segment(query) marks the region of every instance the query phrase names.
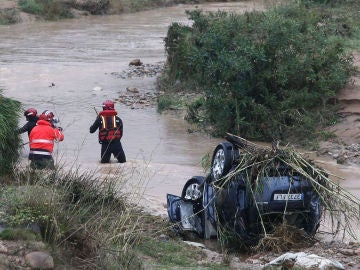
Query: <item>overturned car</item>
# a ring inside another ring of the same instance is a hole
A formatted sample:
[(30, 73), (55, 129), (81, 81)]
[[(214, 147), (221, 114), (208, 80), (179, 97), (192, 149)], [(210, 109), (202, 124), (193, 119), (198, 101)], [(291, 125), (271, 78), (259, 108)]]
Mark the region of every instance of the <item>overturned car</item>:
[(252, 245), (257, 243), (265, 234), (273, 232), (278, 225), (284, 223), (302, 229), (309, 235), (314, 235), (319, 227), (322, 211), (322, 202), (317, 190), (316, 180), (307, 178), (301, 168), (298, 170), (289, 164), (287, 154), (279, 149), (271, 150), (257, 149), (241, 138), (228, 133), (226, 137), (227, 141), (219, 144), (215, 149), (212, 156), (210, 172), (207, 176), (193, 176), (184, 185), (181, 196), (167, 194), (167, 202), (168, 214), (171, 221), (177, 223), (181, 231), (191, 231), (206, 239), (218, 236), (220, 230), (230, 232), (238, 238), (245, 245)]

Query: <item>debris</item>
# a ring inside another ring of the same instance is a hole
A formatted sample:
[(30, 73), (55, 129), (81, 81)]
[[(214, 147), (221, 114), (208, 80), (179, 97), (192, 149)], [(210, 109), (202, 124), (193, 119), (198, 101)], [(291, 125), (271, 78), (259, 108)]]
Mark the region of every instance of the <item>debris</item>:
[(289, 252), (282, 255), (274, 260), (270, 262), (265, 265), (264, 269), (273, 269), (274, 266), (280, 266), (284, 269), (298, 268), (301, 269), (313, 269), (311, 270), (317, 269), (321, 270), (330, 269), (337, 269), (341, 270), (346, 268), (339, 262), (335, 260), (329, 259), (313, 254), (307, 254), (303, 252), (293, 253)]
[(139, 66), (143, 65), (143, 64), (140, 59), (135, 59), (131, 61), (130, 60), (129, 66)]

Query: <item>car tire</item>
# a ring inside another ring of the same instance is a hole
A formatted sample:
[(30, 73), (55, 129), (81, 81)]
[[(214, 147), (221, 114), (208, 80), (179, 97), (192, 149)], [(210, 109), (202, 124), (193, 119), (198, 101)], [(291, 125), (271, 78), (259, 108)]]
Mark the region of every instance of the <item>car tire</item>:
[[(201, 229), (197, 230), (196, 234), (200, 237), (204, 239), (205, 227), (204, 213), (203, 202), (203, 197), (205, 177), (201, 176), (193, 176), (192, 178), (187, 181), (183, 188), (181, 197), (186, 201), (192, 201), (193, 203), (193, 210), (196, 215), (200, 218), (200, 225)], [(192, 234), (191, 232), (187, 232), (187, 237)]]
[(187, 181), (183, 188), (181, 197), (185, 200), (198, 201), (202, 201), (203, 193), (203, 186), (205, 179), (205, 177), (201, 176), (195, 176), (193, 177)]
[(232, 144), (228, 142), (224, 142), (220, 144), (215, 148), (212, 158), (211, 167), (211, 175), (212, 179), (217, 180), (218, 180), (229, 172), (231, 168), (233, 161), (233, 144)]

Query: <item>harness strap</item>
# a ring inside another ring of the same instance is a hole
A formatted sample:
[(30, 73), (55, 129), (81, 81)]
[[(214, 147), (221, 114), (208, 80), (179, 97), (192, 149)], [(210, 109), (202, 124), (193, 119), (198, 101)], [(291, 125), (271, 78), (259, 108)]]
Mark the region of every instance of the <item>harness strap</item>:
[(31, 143), (42, 143), (49, 144), (53, 144), (55, 143), (51, 140), (41, 139), (35, 139), (30, 142)]
[(50, 152), (42, 151), (30, 150), (30, 152), (28, 153), (32, 154), (43, 155), (47, 155), (51, 156), (51, 153)]

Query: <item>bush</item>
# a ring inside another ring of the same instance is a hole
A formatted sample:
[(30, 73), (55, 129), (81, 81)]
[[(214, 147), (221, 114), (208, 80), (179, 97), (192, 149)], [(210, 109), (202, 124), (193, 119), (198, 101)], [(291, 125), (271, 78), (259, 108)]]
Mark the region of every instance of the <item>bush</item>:
[(70, 10), (69, 6), (66, 5), (63, 1), (57, 0), (20, 0), (19, 3), (20, 7), (23, 12), (25, 12), (36, 15), (41, 16), (48, 20), (54, 20), (64, 18), (72, 18), (73, 16)]
[(21, 20), (19, 13), (16, 9), (12, 8), (8, 9), (6, 9), (0, 10), (0, 25), (5, 25), (14, 24), (22, 21)]
[(42, 14), (44, 11), (44, 6), (36, 0), (20, 0), (19, 3), (20, 7), (22, 11), (28, 13), (38, 15)]
[(227, 132), (236, 133), (248, 138), (270, 140), (275, 139), (289, 140), (289, 136), (295, 133), (297, 138), (308, 138), (314, 136), (317, 125), (325, 125), (334, 118), (336, 109), (333, 104), (334, 98), (338, 90), (342, 88), (351, 74), (352, 59), (344, 50), (343, 40), (335, 34), (331, 24), (323, 24), (321, 14), (301, 6), (282, 6), (266, 12), (252, 12), (241, 15), (222, 12), (205, 14), (199, 10), (187, 12), (194, 25), (190, 27), (175, 23), (170, 26), (165, 41), (167, 56), (167, 67), (164, 75), (172, 82), (178, 81), (193, 86), (205, 96), (203, 107), (206, 111), (206, 123), (214, 128), (214, 135), (223, 135)]
[(18, 102), (2, 96), (1, 89), (0, 92), (0, 175), (10, 174), (13, 165), (17, 160), (19, 155), (18, 151), (20, 147), (20, 138), (17, 132), (18, 126), (18, 115), (20, 108), (20, 103)]

